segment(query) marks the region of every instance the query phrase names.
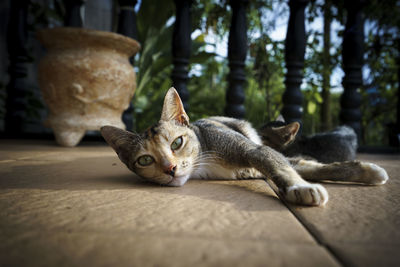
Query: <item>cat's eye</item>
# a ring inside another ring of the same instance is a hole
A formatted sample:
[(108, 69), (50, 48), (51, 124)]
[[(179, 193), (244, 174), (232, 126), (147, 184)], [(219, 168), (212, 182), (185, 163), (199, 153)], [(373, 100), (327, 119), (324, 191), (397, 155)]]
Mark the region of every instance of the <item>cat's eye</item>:
[(139, 157), (137, 161), (139, 165), (143, 166), (147, 166), (153, 163), (154, 162), (154, 158), (152, 156), (148, 155), (144, 155), (144, 156)]
[(180, 137), (177, 138), (172, 142), (171, 147), (172, 150), (176, 150), (180, 148), (181, 147), (183, 143), (183, 139), (181, 135)]

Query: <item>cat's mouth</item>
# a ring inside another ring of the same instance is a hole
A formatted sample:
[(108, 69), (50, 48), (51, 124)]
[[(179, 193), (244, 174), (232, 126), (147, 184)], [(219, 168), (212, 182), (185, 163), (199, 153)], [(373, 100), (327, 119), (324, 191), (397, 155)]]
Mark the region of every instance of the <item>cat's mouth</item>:
[(172, 186), (181, 186), (185, 184), (189, 177), (189, 175), (184, 175), (182, 176), (178, 176), (172, 177), (171, 181), (170, 181), (165, 185)]

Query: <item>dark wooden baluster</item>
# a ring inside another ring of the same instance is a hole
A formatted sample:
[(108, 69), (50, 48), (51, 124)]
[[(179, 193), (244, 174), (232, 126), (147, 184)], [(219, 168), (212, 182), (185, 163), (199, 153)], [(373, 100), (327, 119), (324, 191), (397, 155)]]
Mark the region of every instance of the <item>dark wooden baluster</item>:
[(244, 69), (247, 52), (247, 33), (246, 8), (249, 0), (231, 0), (230, 4), (232, 8), (232, 16), (229, 35), (228, 46), (228, 55), (230, 71), (228, 78), (229, 82), (229, 85), (226, 96), (226, 103), (225, 114), (228, 116), (238, 118), (244, 118), (245, 114), (244, 101), (245, 100), (244, 87), (246, 80)]
[[(133, 8), (137, 5), (137, 0), (118, 0), (120, 10), (118, 18), (118, 23), (117, 32), (121, 34), (137, 40), (137, 35), (136, 14)], [(127, 130), (133, 130), (133, 106), (131, 102), (128, 109), (123, 112), (122, 118)], [(134, 63), (134, 56), (130, 60), (133, 65)]]
[(398, 84), (397, 101), (397, 120), (396, 122), (397, 126), (397, 130), (399, 134), (400, 132), (400, 38), (398, 38), (397, 41), (397, 51), (398, 49), (397, 58), (397, 72), (398, 70), (397, 77)]
[(396, 145), (399, 146), (400, 146), (400, 104), (400, 38), (398, 38), (397, 41), (397, 47), (398, 51), (397, 56), (397, 72), (398, 70), (397, 77), (398, 86), (397, 99), (397, 113), (396, 124), (397, 126), (395, 132), (397, 136), (397, 140)]
[(172, 45), (172, 51), (174, 68), (171, 75), (173, 85), (177, 90), (180, 96), (187, 112), (189, 107), (188, 105), (189, 93), (187, 89), (188, 73), (188, 67), (191, 50), (191, 11), (190, 9), (192, 0), (174, 0), (176, 8), (176, 19), (174, 27)]
[(24, 126), (27, 122), (27, 118), (28, 102), (27, 98), (29, 93), (28, 87), (26, 79), (27, 75), (27, 66), (29, 59), (27, 45), (28, 34), (27, 27), (27, 17), (29, 0), (17, 0), (9, 2), (11, 3), (10, 17), (8, 26), (7, 39), (9, 58), (9, 66), (8, 70), (9, 74), (9, 82), (6, 88), (7, 96), (6, 100), (5, 129), (6, 133), (14, 137), (23, 133), (24, 131)]
[(86, 1), (82, 0), (64, 0), (64, 4), (66, 11), (66, 15), (64, 21), (64, 26), (73, 27), (82, 27), (83, 24), (81, 14), (81, 7), (84, 3)]
[(341, 106), (340, 118), (342, 123), (351, 127), (354, 129), (359, 137), (361, 133), (361, 110), (360, 112), (361, 97), (359, 91), (358, 91), (362, 84), (363, 47), (364, 45), (364, 23), (362, 15), (362, 8), (365, 1), (359, 0), (355, 0), (353, 1), (345, 1), (345, 7), (347, 11), (347, 19), (343, 39), (343, 48), (342, 52), (343, 64), (345, 75), (342, 81), (344, 89), (340, 102)]
[(396, 42), (398, 52), (396, 60), (397, 66), (397, 81), (398, 85), (397, 98), (397, 105), (396, 122), (388, 124), (388, 131), (389, 145), (392, 146), (400, 148), (400, 38), (397, 38), (395, 44)]
[(137, 40), (137, 33), (136, 14), (134, 9), (138, 1), (136, 0), (118, 0), (119, 8), (120, 10), (118, 18), (118, 23), (117, 32), (121, 34)]
[(305, 19), (304, 10), (309, 1), (307, 0), (289, 0), (290, 14), (285, 44), (285, 59), (287, 71), (285, 79), (286, 90), (283, 95), (282, 100), (284, 104), (282, 111), (283, 116), (286, 122), (301, 121), (303, 112), (302, 105), (303, 97), (300, 88), (303, 77), (303, 73), (305, 49), (306, 42), (305, 25)]

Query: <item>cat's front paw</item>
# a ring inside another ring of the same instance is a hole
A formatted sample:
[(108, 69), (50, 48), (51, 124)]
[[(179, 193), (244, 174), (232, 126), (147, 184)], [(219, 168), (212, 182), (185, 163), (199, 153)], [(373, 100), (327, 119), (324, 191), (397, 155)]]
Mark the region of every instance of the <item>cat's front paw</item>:
[(329, 196), (325, 188), (318, 184), (303, 184), (299, 185), (294, 185), (287, 188), (285, 194), (285, 199), (290, 202), (296, 204), (314, 206), (321, 206), (326, 204), (329, 198)]
[(384, 169), (377, 165), (372, 163), (363, 162), (362, 165), (363, 171), (364, 169), (364, 174), (362, 178), (362, 182), (373, 185), (381, 185), (386, 183), (389, 178), (387, 173)]

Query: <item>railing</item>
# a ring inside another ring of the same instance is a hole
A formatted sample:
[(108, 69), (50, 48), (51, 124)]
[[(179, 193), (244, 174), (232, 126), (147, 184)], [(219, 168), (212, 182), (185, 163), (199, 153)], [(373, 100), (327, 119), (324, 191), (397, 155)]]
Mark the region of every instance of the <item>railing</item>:
[[(15, 134), (23, 132), (24, 117), (26, 116), (26, 88), (24, 84), (26, 73), (25, 63), (27, 59), (27, 51), (26, 44), (28, 0), (12, 1), (8, 36), (9, 68), (10, 79), (7, 89), (5, 128), (8, 133)], [(361, 117), (360, 106), (361, 100), (359, 89), (362, 84), (361, 68), (362, 68), (364, 29), (362, 13), (363, 0), (346, 1), (347, 19), (343, 40), (343, 67), (345, 74), (343, 81), (344, 92), (341, 97), (341, 107), (340, 118), (342, 123), (351, 126), (359, 135), (361, 130)], [(285, 45), (285, 58), (287, 71), (285, 79), (286, 89), (282, 98), (284, 104), (282, 114), (287, 122), (302, 121), (302, 93), (300, 89), (303, 77), (304, 59), (306, 40), (304, 12), (309, 0), (289, 0), (290, 14)], [(244, 70), (247, 48), (246, 7), (249, 0), (231, 0), (230, 5), (233, 11), (229, 35), (228, 54), (230, 71), (229, 78), (229, 86), (227, 90), (225, 113), (229, 116), (240, 118), (245, 117), (244, 98), (244, 86), (246, 78)], [(176, 10), (176, 19), (174, 27), (172, 46), (173, 62), (174, 67), (171, 76), (174, 85), (180, 94), (186, 108), (188, 108), (189, 93), (187, 88), (191, 41), (191, 0), (175, 0)], [(119, 0), (120, 10), (118, 28), (117, 32), (133, 38), (137, 38), (136, 27), (136, 15), (133, 8), (138, 1)], [(79, 10), (84, 1), (80, 0), (70, 0), (66, 6), (67, 13), (64, 25), (71, 26), (82, 26)], [(123, 120), (130, 130), (132, 127), (132, 106), (123, 114)]]

